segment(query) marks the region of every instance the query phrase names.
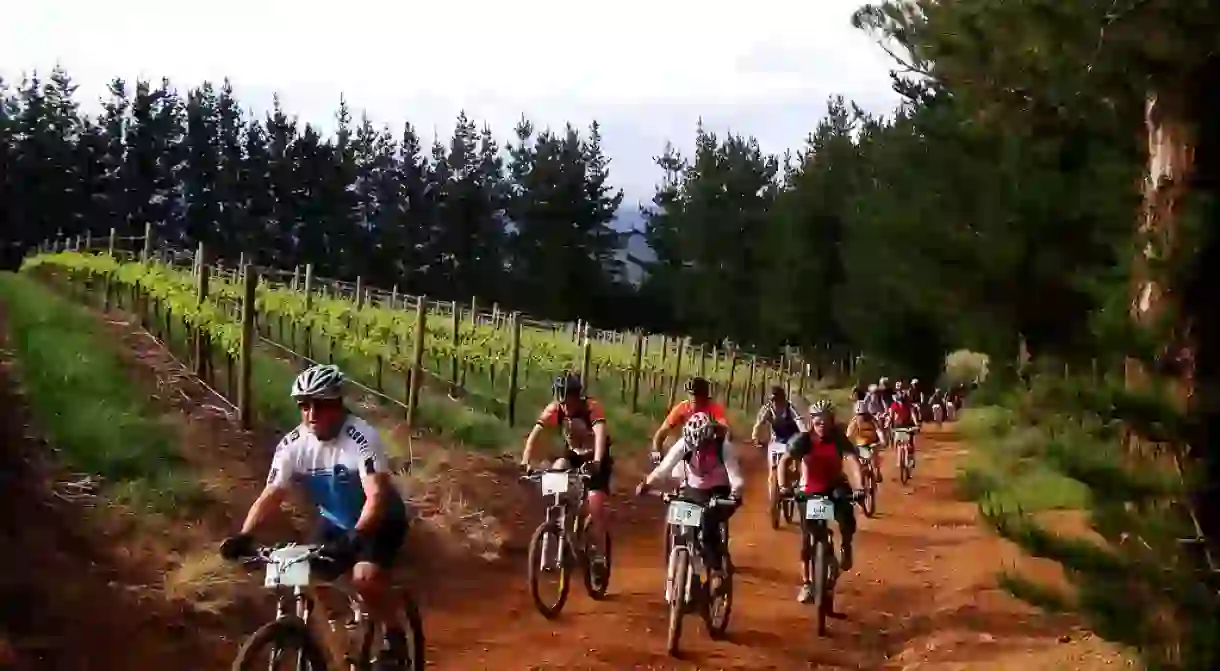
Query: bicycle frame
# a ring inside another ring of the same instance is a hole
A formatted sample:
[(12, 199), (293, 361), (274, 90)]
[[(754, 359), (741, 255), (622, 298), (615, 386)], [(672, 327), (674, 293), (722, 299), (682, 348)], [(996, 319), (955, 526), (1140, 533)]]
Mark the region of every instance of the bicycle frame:
[[(579, 548), (577, 541), (577, 525), (586, 502), (586, 484), (583, 476), (575, 472), (567, 472), (568, 488), (566, 492), (556, 492), (546, 495), (549, 500), (545, 514), (545, 523), (556, 523), (562, 531), (557, 556), (558, 561), (562, 562), (567, 549), (564, 544), (570, 543), (575, 547)], [(543, 540), (542, 558), (548, 557), (547, 541)]]
[[(326, 589), (337, 592), (347, 599), (353, 616), (351, 624), (357, 625), (364, 621), (365, 615), (362, 601), (352, 588), (342, 585), (331, 583), (324, 586), (293, 587), (290, 595), (285, 595), (282, 588), (278, 588), (276, 616), (276, 621), (292, 615), (301, 619), (312, 632), (320, 635), (322, 651), (325, 656), (329, 668), (341, 669), (348, 668), (355, 668), (348, 656), (349, 640), (336, 627), (324, 600), (320, 599), (322, 590)], [(318, 621), (314, 622), (310, 619), (315, 613), (318, 617)], [(286, 605), (290, 600), (293, 604), (290, 612)]]

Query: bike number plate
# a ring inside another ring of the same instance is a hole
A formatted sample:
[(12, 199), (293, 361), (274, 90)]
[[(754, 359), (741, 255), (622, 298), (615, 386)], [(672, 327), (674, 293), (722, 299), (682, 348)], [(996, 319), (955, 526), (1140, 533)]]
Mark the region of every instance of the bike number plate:
[(702, 522), (703, 509), (698, 505), (685, 501), (672, 501), (669, 506), (667, 514), (667, 520), (669, 524), (692, 527), (699, 527)]
[(772, 441), (769, 445), (769, 454), (773, 457), (778, 457), (783, 455), (787, 451), (787, 446), (785, 443), (777, 441)]
[(547, 496), (564, 493), (568, 492), (569, 480), (567, 474), (558, 472), (552, 473), (548, 472), (541, 475), (541, 486), (543, 495)]
[(861, 459), (871, 459), (872, 455), (871, 449), (867, 447), (859, 447), (858, 450)]
[(271, 553), (264, 582), (264, 586), (269, 588), (282, 586), (287, 587), (306, 586), (310, 584), (310, 577), (311, 569), (309, 561), (300, 559), (310, 552), (312, 548), (296, 546), (278, 549)]
[(805, 519), (829, 521), (833, 519), (833, 504), (828, 498), (822, 497), (814, 497), (807, 500), (805, 506)]

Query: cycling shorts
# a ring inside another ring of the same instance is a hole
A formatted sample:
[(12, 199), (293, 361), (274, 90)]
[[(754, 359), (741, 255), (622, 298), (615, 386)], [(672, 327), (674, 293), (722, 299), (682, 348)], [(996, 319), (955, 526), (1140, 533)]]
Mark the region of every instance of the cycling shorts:
[[(382, 519), (371, 534), (362, 535), (350, 552), (340, 556), (331, 557), (332, 561), (326, 562), (318, 562), (315, 568), (324, 578), (332, 580), (347, 573), (358, 563), (369, 562), (383, 569), (390, 569), (395, 565), (409, 530), (409, 520), (401, 515)], [(349, 533), (323, 519), (315, 532), (313, 542), (323, 544), (336, 540)]]
[[(607, 453), (601, 464), (601, 468), (596, 473), (591, 473), (587, 485), (588, 491), (600, 491), (608, 494), (610, 490), (610, 485), (614, 464), (613, 457)], [(568, 449), (563, 457), (568, 461), (570, 469), (577, 469), (586, 463), (592, 461), (593, 451), (583, 452), (578, 452)]]

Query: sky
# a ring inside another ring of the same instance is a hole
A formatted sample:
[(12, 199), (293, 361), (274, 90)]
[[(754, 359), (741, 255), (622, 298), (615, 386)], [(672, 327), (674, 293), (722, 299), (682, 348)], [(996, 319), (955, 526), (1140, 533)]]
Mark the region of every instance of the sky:
[(503, 142), (523, 114), (539, 127), (586, 126), (595, 119), (601, 124), (613, 182), (624, 189), (627, 203), (649, 199), (661, 174), (651, 161), (669, 141), (689, 152), (700, 116), (709, 130), (756, 136), (766, 152), (798, 147), (823, 114), (828, 97), (841, 94), (871, 112), (889, 114), (899, 103), (889, 84), (890, 61), (870, 37), (850, 26), (850, 15), (864, 0), (704, 0), (619, 0), (603, 3), (548, 0), (415, 2), (408, 0), (214, 0), (190, 3), (161, 0), (43, 0), (7, 5), (0, 26), (0, 75), (10, 82), (35, 69), (45, 73), (58, 63), (66, 68), (80, 87), (77, 97), (87, 109), (95, 108), (109, 79), (168, 78), (181, 90), (229, 77), (242, 103), (261, 115), (277, 92), (287, 111), (329, 129), (341, 94), (357, 114), (400, 131), (403, 121), (413, 122), (425, 138), (449, 136), (459, 109), (490, 127)]

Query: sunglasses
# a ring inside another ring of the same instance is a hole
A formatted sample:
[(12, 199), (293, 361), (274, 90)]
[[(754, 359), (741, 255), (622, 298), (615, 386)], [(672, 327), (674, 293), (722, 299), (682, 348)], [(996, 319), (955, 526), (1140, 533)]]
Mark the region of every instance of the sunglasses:
[(298, 408), (303, 411), (309, 410), (324, 409), (330, 408), (335, 406), (338, 399), (302, 399), (297, 401)]

